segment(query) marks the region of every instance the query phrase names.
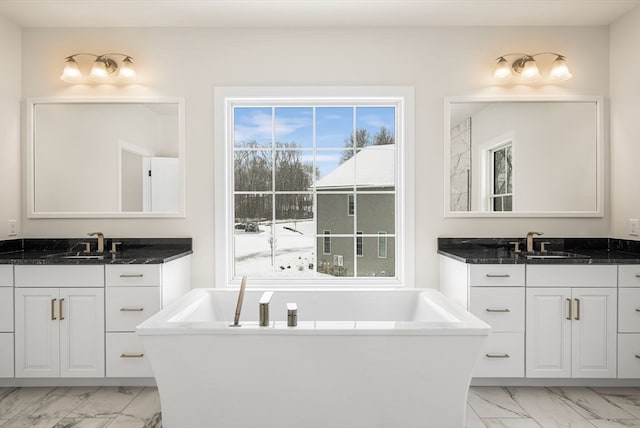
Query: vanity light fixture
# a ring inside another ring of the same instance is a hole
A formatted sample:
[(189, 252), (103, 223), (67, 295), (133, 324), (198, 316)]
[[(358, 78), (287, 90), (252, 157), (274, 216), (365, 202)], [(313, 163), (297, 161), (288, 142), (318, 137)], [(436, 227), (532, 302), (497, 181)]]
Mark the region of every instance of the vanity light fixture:
[[(65, 58), (65, 64), (63, 72), (60, 79), (69, 83), (84, 83), (83, 75), (75, 58), (79, 56), (90, 56), (95, 58), (89, 74), (90, 81), (101, 83), (108, 83), (113, 81), (112, 78), (118, 70), (117, 79), (124, 82), (130, 82), (134, 80), (137, 75), (133, 66), (133, 59), (128, 55), (117, 53), (110, 53), (98, 55), (90, 53), (76, 53)], [(114, 57), (120, 57), (124, 57), (119, 64)]]
[[(551, 52), (542, 52), (531, 55), (523, 53), (508, 53), (497, 58), (497, 62), (494, 74), (495, 79), (506, 80), (514, 76), (519, 76), (521, 81), (528, 82), (534, 82), (540, 80), (541, 76), (535, 57), (543, 55), (552, 55), (556, 57), (552, 64), (547, 80), (556, 82), (570, 79), (572, 76), (567, 65), (565, 56), (563, 55)], [(506, 58), (509, 57), (516, 57), (511, 63)]]

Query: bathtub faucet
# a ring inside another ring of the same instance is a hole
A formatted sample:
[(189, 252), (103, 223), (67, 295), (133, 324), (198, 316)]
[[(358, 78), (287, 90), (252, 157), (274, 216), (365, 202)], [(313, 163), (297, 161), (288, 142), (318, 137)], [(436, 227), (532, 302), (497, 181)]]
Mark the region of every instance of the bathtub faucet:
[(245, 289), (246, 283), (246, 276), (245, 274), (242, 278), (240, 289), (239, 291), (237, 303), (234, 318), (234, 323), (229, 326), (234, 327), (240, 327), (239, 320), (241, 312)]
[(259, 304), (259, 326), (269, 326), (269, 305), (274, 292), (268, 291), (264, 292), (260, 299)]

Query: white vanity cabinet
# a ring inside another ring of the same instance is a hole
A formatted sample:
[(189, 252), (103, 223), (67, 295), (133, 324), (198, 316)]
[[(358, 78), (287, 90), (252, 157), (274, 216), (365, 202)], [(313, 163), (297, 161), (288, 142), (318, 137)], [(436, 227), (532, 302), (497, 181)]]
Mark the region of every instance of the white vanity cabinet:
[(104, 377), (104, 265), (15, 265), (15, 377)]
[(189, 256), (161, 264), (105, 265), (106, 283), (106, 377), (152, 377), (153, 373), (146, 357), (142, 346), (135, 333), (136, 326), (165, 306), (188, 291), (190, 287), (189, 282), (190, 258)]
[(618, 326), (618, 378), (640, 378), (640, 265), (621, 265), (618, 267), (619, 295)]
[(0, 378), (12, 378), (14, 375), (14, 322), (13, 309), (14, 305), (13, 278), (13, 265), (0, 265)]
[(525, 265), (487, 264), (468, 264), (456, 261), (447, 257), (441, 256), (441, 291), (455, 300), (476, 316), (490, 325), (492, 330), (473, 373), (473, 377), (523, 377), (525, 362), (524, 358), (525, 300)]
[(547, 378), (560, 377), (589, 378), (616, 378), (617, 304), (617, 266), (611, 265), (528, 265), (526, 271), (526, 376)]

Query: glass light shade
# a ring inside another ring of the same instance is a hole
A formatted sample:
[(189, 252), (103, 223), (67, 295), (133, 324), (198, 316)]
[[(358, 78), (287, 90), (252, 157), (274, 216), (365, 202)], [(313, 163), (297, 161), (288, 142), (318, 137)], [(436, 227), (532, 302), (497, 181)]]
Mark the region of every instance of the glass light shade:
[(92, 69), (91, 67), (90, 75), (92, 78), (101, 80), (107, 78), (108, 76), (108, 72), (106, 66), (104, 62), (100, 60), (96, 60), (93, 64)]
[(530, 80), (535, 80), (540, 78), (540, 74), (535, 60), (531, 59), (526, 61), (522, 70), (521, 75), (523, 79)]
[(133, 80), (136, 76), (136, 72), (133, 66), (131, 57), (126, 57), (120, 66), (119, 74), (119, 78), (127, 80)]
[(569, 80), (572, 76), (569, 70), (564, 57), (558, 56), (552, 65), (550, 73), (550, 79), (556, 81)]
[(509, 63), (502, 57), (500, 57), (496, 66), (494, 73), (494, 77), (498, 79), (505, 79), (511, 76), (511, 67)]
[(65, 66), (62, 74), (60, 77), (61, 80), (71, 83), (77, 83), (81, 81), (82, 75), (79, 68), (78, 63), (72, 58), (67, 58), (65, 62)]

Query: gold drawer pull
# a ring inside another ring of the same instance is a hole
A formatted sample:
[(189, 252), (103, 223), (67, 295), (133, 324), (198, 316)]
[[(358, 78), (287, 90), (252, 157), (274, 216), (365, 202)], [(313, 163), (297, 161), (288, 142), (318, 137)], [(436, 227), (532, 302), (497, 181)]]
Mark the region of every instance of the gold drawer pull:
[(511, 311), (507, 308), (503, 309), (495, 309), (488, 308), (487, 307), (486, 312), (505, 313), (507, 313)]
[(503, 354), (486, 354), (486, 357), (489, 358), (509, 358), (511, 357), (507, 354), (505, 353)]
[(636, 278), (640, 278), (640, 274), (636, 274), (635, 276)]
[(635, 310), (636, 312), (640, 312), (640, 308), (636, 308)]
[(511, 276), (508, 274), (486, 274), (486, 277), (491, 278), (508, 278)]
[(120, 278), (142, 278), (143, 276), (143, 274), (139, 273), (137, 274), (120, 274)]
[(637, 355), (636, 353), (635, 358), (636, 358), (640, 359), (640, 355)]
[(54, 298), (54, 299), (51, 300), (51, 320), (55, 320), (57, 319), (55, 315), (55, 302), (58, 300)]
[(120, 311), (127, 312), (140, 312), (144, 310), (144, 308), (120, 308)]
[(121, 354), (120, 358), (143, 358), (144, 356), (144, 354), (143, 353), (135, 354), (130, 354), (124, 353), (122, 354)]
[(568, 303), (568, 315), (566, 318), (567, 320), (571, 320), (573, 316), (572, 313), (572, 307), (573, 309), (572, 301), (570, 298), (566, 298), (566, 302)]
[(64, 320), (65, 319), (63, 313), (63, 303), (65, 299), (63, 298), (62, 297), (59, 301), (59, 316), (60, 320)]

